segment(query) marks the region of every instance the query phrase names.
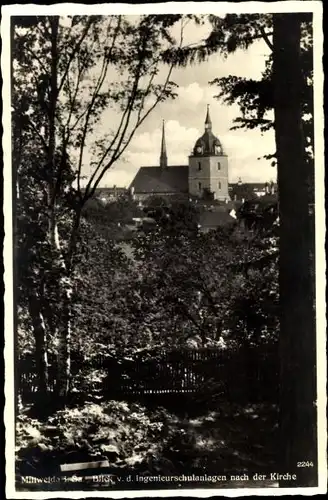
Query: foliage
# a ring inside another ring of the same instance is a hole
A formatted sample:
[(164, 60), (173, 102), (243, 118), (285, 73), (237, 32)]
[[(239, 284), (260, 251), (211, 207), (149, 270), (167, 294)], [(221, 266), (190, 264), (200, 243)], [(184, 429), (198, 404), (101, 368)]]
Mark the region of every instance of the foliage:
[[(72, 349), (81, 349), (86, 339), (83, 333), (88, 337), (92, 331), (92, 340), (96, 343), (101, 339), (108, 328), (109, 308), (112, 301), (112, 295), (118, 282), (127, 272), (128, 261), (119, 247), (102, 230), (102, 226), (91, 224), (82, 220), (77, 256), (76, 271), (74, 275), (73, 302), (72, 309), (73, 313), (72, 334)], [(92, 350), (92, 345), (85, 345)]]
[[(113, 401), (102, 405), (89, 404), (79, 407), (58, 411), (44, 422), (33, 419), (25, 415), (19, 417), (17, 425), (17, 445), (16, 449), (17, 467), (21, 475), (28, 475), (37, 470), (39, 476), (47, 475), (58, 470), (58, 464), (66, 462), (68, 453), (73, 459), (83, 461), (109, 459), (111, 473), (122, 474), (137, 472), (141, 476), (182, 473), (186, 474), (199, 473), (206, 467), (208, 474), (217, 474), (218, 464), (224, 460), (224, 471), (235, 473), (239, 470), (247, 471), (258, 468), (272, 470), (275, 462), (276, 424), (277, 417), (275, 406), (262, 404), (242, 406), (221, 402), (221, 410), (214, 409), (210, 411), (198, 406), (189, 409), (194, 412), (187, 418), (188, 407), (177, 404), (171, 409), (158, 408), (157, 410), (147, 408), (139, 404)], [(246, 442), (243, 438), (246, 427), (250, 438)]]
[[(178, 51), (169, 48), (165, 55), (165, 60), (179, 66), (185, 66), (189, 64), (198, 64), (210, 59), (211, 55), (218, 53), (224, 58), (238, 50), (246, 50), (253, 44), (260, 40), (264, 41), (269, 52), (261, 78), (257, 80), (233, 75), (229, 75), (212, 80), (210, 84), (219, 88), (216, 98), (229, 105), (237, 103), (239, 107), (241, 115), (235, 119), (233, 129), (258, 129), (263, 133), (274, 128), (273, 111), (272, 53), (273, 47), (272, 35), (273, 31), (272, 22), (273, 14), (229, 14), (223, 17), (212, 15), (206, 17), (211, 26), (210, 34), (198, 44), (192, 44)], [(301, 46), (302, 68), (302, 102), (303, 128), (306, 139), (306, 149), (311, 173), (313, 169), (313, 59), (312, 51), (313, 45), (312, 19), (310, 14), (305, 13), (300, 15), (302, 32)], [(268, 152), (265, 158), (273, 160), (275, 166), (275, 152)]]
[(277, 195), (271, 195), (267, 194), (260, 198), (248, 199), (240, 206), (237, 212), (239, 220), (243, 222), (245, 227), (255, 232), (260, 237), (278, 236), (279, 223), (278, 216), (278, 202)]
[(167, 207), (168, 204), (168, 200), (162, 197), (154, 195), (155, 196), (151, 196), (148, 198), (147, 199), (145, 203), (147, 207), (148, 208), (152, 208)]
[[(179, 22), (183, 31), (183, 16), (151, 16), (141, 16), (137, 21), (125, 16), (79, 16), (60, 18), (50, 16), (29, 18), (29, 22), (21, 18), (14, 18), (14, 45), (13, 50), (15, 81), (24, 105), (14, 106), (17, 115), (35, 135), (46, 154), (50, 130), (50, 119), (55, 120), (51, 125), (54, 129), (56, 143), (61, 144), (63, 153), (74, 154), (74, 164), (79, 194), (85, 200), (92, 195), (107, 169), (123, 154), (137, 129), (159, 102), (175, 97), (175, 84), (170, 79), (172, 67), (167, 71), (166, 78), (159, 80), (158, 75), (164, 49), (181, 46), (182, 40), (175, 40), (170, 34), (170, 29)], [(103, 111), (112, 108), (115, 117), (113, 129), (103, 136), (98, 135)], [(91, 171), (82, 195), (81, 190), (85, 153), (91, 148)], [(39, 128), (35, 121), (46, 110), (43, 116), (44, 128)], [(154, 103), (150, 104), (150, 98), (154, 98)]]
[[(303, 69), (301, 48), (302, 42), (302, 16), (296, 13), (292, 13), (287, 16), (276, 14), (273, 21), (274, 30), (273, 69), (275, 121), (275, 135), (277, 150), (279, 193), (280, 235), (279, 275), (280, 285), (280, 318), (281, 380), (280, 401), (283, 418), (281, 422), (281, 433), (283, 441), (288, 444), (281, 454), (281, 464), (292, 471), (296, 471), (295, 462), (298, 455), (305, 450), (310, 460), (315, 458), (317, 448), (316, 379), (316, 348), (314, 300), (315, 295), (312, 271), (311, 253), (314, 244), (311, 226), (313, 222), (310, 212), (310, 195), (312, 171), (307, 160), (305, 135), (302, 129), (303, 107)], [(302, 473), (298, 478), (298, 486), (315, 483), (317, 473), (313, 471), (312, 477)]]
[[(219, 87), (220, 91), (216, 97), (229, 105), (238, 103), (241, 116), (235, 119), (233, 129), (251, 129), (258, 128), (262, 133), (273, 129), (274, 125), (273, 111), (274, 107), (272, 65), (273, 60), (272, 53), (273, 45), (271, 40), (272, 30), (272, 15), (258, 15), (246, 16), (251, 19), (245, 20), (243, 15), (233, 17), (229, 15), (219, 24), (225, 25), (230, 33), (234, 38), (234, 50), (247, 48), (256, 38), (253, 30), (259, 34), (258, 38), (263, 38), (270, 52), (267, 57), (261, 79), (257, 80), (231, 75), (214, 79), (211, 84)], [(313, 149), (314, 145), (313, 128), (313, 76), (312, 49), (313, 45), (312, 30), (312, 19), (308, 19), (305, 14), (302, 25), (302, 39), (301, 46), (302, 68), (302, 104), (303, 127), (306, 143), (306, 149), (310, 170), (313, 170)], [(273, 160), (277, 155), (273, 152), (264, 157)], [(214, 18), (213, 33), (216, 28), (216, 22)], [(277, 165), (274, 160), (271, 165)]]
[[(132, 26), (126, 18), (82, 17), (74, 19), (35, 18), (28, 27), (16, 25), (14, 105), (17, 112), (14, 130), (21, 197), (19, 227), (19, 270), (23, 286), (21, 296), (22, 317), (26, 318), (27, 305), (24, 301), (30, 289), (39, 300), (39, 311), (44, 317), (44, 344), (49, 353), (55, 353), (59, 343), (74, 353), (81, 352), (86, 360), (96, 350), (121, 356), (149, 346), (179, 345), (194, 341), (198, 345), (222, 343), (222, 337), (231, 342), (261, 342), (262, 336), (277, 336), (272, 303), (277, 298), (269, 294), (270, 280), (276, 281), (275, 269), (250, 273), (244, 271), (251, 260), (260, 260), (269, 252), (265, 244), (257, 244), (254, 238), (240, 238), (240, 234), (219, 230), (207, 235), (199, 234), (198, 227), (199, 212), (195, 203), (173, 201), (164, 209), (162, 200), (150, 200), (157, 208), (155, 216), (157, 226), (146, 234), (141, 233), (131, 243), (129, 257), (121, 244), (114, 243), (118, 238), (118, 223), (123, 225), (140, 212), (136, 204), (129, 197), (103, 206), (91, 197), (104, 173), (123, 153), (134, 132), (147, 115), (146, 98), (153, 93), (158, 100), (175, 96), (169, 79), (161, 88), (154, 87), (151, 72), (149, 86), (135, 89), (151, 67), (167, 56), (165, 43), (175, 50), (177, 42), (169, 38), (168, 30), (181, 17), (159, 18), (152, 16), (141, 17), (140, 23)], [(88, 144), (87, 139), (101, 121), (102, 112), (109, 106), (121, 111), (123, 130), (118, 127), (116, 138), (105, 138), (110, 148), (103, 148), (103, 143), (96, 141), (92, 169), (85, 188), (81, 187), (84, 151)], [(70, 337), (58, 333), (58, 326), (63, 323), (63, 288), (66, 292), (64, 304), (69, 303)], [(120, 89), (112, 81), (106, 90), (100, 90), (110, 67), (120, 79)], [(218, 39), (222, 39), (225, 24), (211, 19), (216, 25)], [(105, 64), (98, 80), (92, 76), (100, 60)], [(31, 322), (25, 321), (27, 337), (35, 327), (30, 310)], [(257, 292), (263, 288), (263, 302), (256, 304)], [(236, 19), (227, 19), (230, 31), (235, 30)], [(27, 338), (22, 338), (24, 349), (33, 345)], [(104, 38), (108, 37), (112, 44), (104, 51)], [(27, 251), (32, 255), (23, 266), (23, 257)], [(249, 28), (255, 31), (259, 18)], [(32, 60), (33, 72), (28, 72), (28, 65)], [(77, 159), (72, 152), (75, 148), (80, 152)], [(243, 303), (251, 313), (245, 316)], [(142, 54), (136, 40), (143, 43)], [(19, 49), (22, 45), (27, 49), (22, 55)], [(227, 50), (234, 50), (230, 39)], [(36, 80), (42, 87), (35, 90)], [(269, 317), (270, 328), (264, 324)], [(73, 88), (73, 76), (78, 77)], [(249, 326), (249, 337), (244, 333)]]
[(104, 204), (96, 198), (88, 200), (82, 212), (84, 219), (92, 226), (97, 228), (98, 233), (105, 238), (113, 240), (120, 239), (124, 231), (125, 225), (131, 223), (134, 217), (140, 217), (144, 215), (137, 203), (129, 197), (122, 197), (117, 200)]
[[(175, 84), (171, 79), (172, 67), (168, 69), (165, 79), (158, 79), (163, 49), (181, 44), (170, 36), (169, 29), (177, 22), (181, 21), (181, 16), (142, 16), (135, 22), (124, 16), (33, 16), (28, 18), (14, 17), (12, 21), (13, 43), (13, 156), (19, 194), (17, 234), (18, 267), (21, 307), (29, 313), (35, 339), (36, 357), (39, 361), (40, 388), (47, 389), (47, 354), (50, 342), (56, 347), (62, 367), (59, 371), (58, 387), (60, 392), (68, 394), (70, 381), (69, 364), (71, 319), (74, 313), (72, 307), (76, 294), (72, 293), (76, 270), (78, 240), (84, 231), (80, 231), (82, 212), (85, 204), (93, 195), (105, 173), (123, 154), (137, 130), (157, 104), (175, 96)], [(98, 136), (104, 111), (111, 109), (114, 118), (112, 128), (104, 135)], [(91, 160), (86, 159), (87, 150), (91, 155)]]
[[(160, 449), (163, 438), (163, 423), (158, 420), (158, 415), (149, 415), (145, 407), (138, 404), (128, 404), (124, 402), (113, 401), (99, 405), (92, 403), (87, 403), (82, 407), (69, 408), (58, 411), (44, 422), (29, 417), (25, 415), (18, 417), (17, 426), (17, 439), (16, 454), (18, 466), (25, 457), (30, 457), (33, 463), (29, 467), (37, 468), (40, 473), (43, 469), (45, 458), (53, 457), (53, 461), (70, 450), (76, 453), (80, 452), (85, 459), (92, 458), (96, 460), (108, 458), (111, 463), (117, 466), (133, 466), (142, 461)], [(50, 433), (50, 428), (57, 431)]]
[(112, 232), (107, 227), (106, 207), (101, 206), (96, 217), (83, 221), (74, 277), (72, 320), (72, 353), (82, 353), (86, 363), (96, 354), (120, 359), (147, 348), (180, 345), (222, 345), (222, 341), (230, 343), (250, 342), (258, 345), (277, 338), (277, 273), (275, 257), (276, 243), (270, 232), (264, 230), (261, 217), (255, 233), (241, 227), (230, 232), (223, 229), (205, 234), (196, 231), (188, 210), (185, 219), (158, 220), (158, 226), (146, 234), (141, 233), (129, 242), (130, 256), (126, 254), (123, 246), (113, 240)]
[[(271, 238), (263, 239), (263, 233), (251, 235), (247, 230), (236, 229), (226, 230), (221, 229), (205, 234), (189, 232), (189, 215), (168, 228), (166, 221), (154, 231), (146, 235), (142, 235), (132, 242), (135, 249), (135, 256), (140, 276), (139, 292), (140, 296), (139, 303), (139, 317), (143, 319), (143, 323), (154, 339), (161, 339), (164, 344), (185, 343), (188, 338), (199, 338), (203, 346), (212, 341), (220, 342), (221, 336), (228, 332), (225, 339), (243, 341), (246, 317), (243, 321), (243, 327), (236, 320), (235, 311), (239, 298), (249, 299), (254, 304), (256, 320), (260, 323), (254, 322), (255, 342), (261, 342), (260, 338), (266, 327), (267, 313), (276, 318), (275, 312), (269, 313), (272, 301), (277, 301), (277, 291), (270, 293), (273, 284), (270, 280), (277, 282), (276, 267), (270, 268), (271, 251), (275, 252)], [(262, 289), (267, 291), (261, 304), (256, 306), (258, 293)], [(252, 275), (247, 271), (255, 262), (261, 270)], [(266, 256), (270, 256), (267, 274), (261, 268), (266, 265)], [(272, 325), (274, 336), (277, 336), (277, 324)]]
[[(138, 234), (128, 243), (131, 251), (129, 258), (121, 245), (113, 243), (110, 232), (103, 240), (99, 235), (106, 222), (106, 213), (101, 211), (105, 219), (94, 219), (93, 226), (87, 223), (86, 232), (82, 239), (85, 245), (78, 264), (79, 276), (76, 282), (75, 331), (79, 332), (74, 349), (87, 353), (88, 348), (97, 345), (97, 349), (117, 357), (129, 355), (142, 349), (162, 346), (185, 345), (193, 339), (199, 344), (211, 345), (217, 343), (221, 345), (223, 336), (226, 342), (249, 342), (257, 344), (277, 338), (277, 292), (276, 244), (272, 223), (261, 216), (252, 230), (239, 228), (231, 230), (219, 230), (206, 234), (199, 233), (197, 226), (197, 211), (188, 205), (175, 204), (159, 215), (156, 226), (146, 234)], [(91, 330), (94, 336), (92, 345), (84, 343)], [(248, 219), (245, 208), (240, 220)]]

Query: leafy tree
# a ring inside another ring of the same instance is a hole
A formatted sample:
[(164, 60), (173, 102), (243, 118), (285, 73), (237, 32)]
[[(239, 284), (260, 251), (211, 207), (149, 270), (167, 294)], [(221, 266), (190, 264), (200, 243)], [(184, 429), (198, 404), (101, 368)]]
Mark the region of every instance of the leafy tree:
[(236, 184), (238, 185), (234, 185), (232, 189), (230, 194), (231, 200), (235, 200), (239, 201), (246, 200), (253, 200), (257, 198), (253, 188), (248, 184), (240, 184), (242, 185)]
[[(277, 332), (277, 312), (271, 303), (277, 300), (276, 294), (270, 295), (270, 279), (278, 278), (270, 268), (276, 261), (276, 251), (270, 238), (266, 242), (262, 231), (252, 234), (240, 229), (220, 229), (204, 235), (191, 229), (187, 212), (184, 217), (160, 220), (156, 230), (133, 241), (134, 253), (141, 279), (139, 286), (142, 299), (142, 319), (148, 320), (148, 328), (164, 343), (182, 345), (190, 338), (199, 338), (199, 343), (204, 345), (210, 342), (217, 342), (226, 334), (226, 340), (241, 345), (254, 342), (258, 346), (262, 341), (261, 334), (268, 339), (270, 335), (276, 338)], [(241, 304), (247, 298), (254, 306), (254, 321), (247, 318)], [(261, 305), (258, 304), (257, 296), (261, 288), (266, 289)], [(245, 334), (247, 320), (253, 321), (249, 334)], [(270, 314), (272, 318), (270, 323), (264, 323)], [(264, 274), (263, 268), (268, 269)]]
[[(275, 107), (274, 96), (273, 65), (273, 41), (271, 41), (272, 33), (272, 16), (254, 16), (253, 25), (258, 24), (258, 31), (269, 48), (270, 53), (266, 60), (265, 69), (260, 80), (248, 79), (243, 77), (229, 76), (215, 79), (210, 83), (219, 87), (220, 92), (216, 97), (231, 105), (237, 102), (241, 112), (241, 116), (235, 119), (233, 129), (251, 129), (258, 128), (263, 133), (274, 128), (275, 120), (273, 111)], [(312, 49), (313, 45), (312, 20), (309, 15), (303, 15), (301, 20), (301, 28), (300, 53), (302, 69), (300, 75), (300, 79), (302, 87), (300, 102), (302, 118), (302, 124), (305, 142), (304, 144), (308, 166), (308, 177), (307, 181), (312, 199), (314, 195), (314, 170), (313, 153), (314, 149), (313, 122), (313, 72)], [(232, 31), (249, 30), (243, 15), (236, 20)], [(273, 160), (271, 165), (276, 166), (276, 152), (266, 154), (265, 158)], [(235, 48), (243, 46), (237, 35)], [(247, 34), (251, 41), (251, 33)], [(229, 16), (225, 21), (229, 23)], [(218, 21), (220, 26), (223, 21)], [(261, 23), (266, 24), (264, 28)], [(214, 31), (216, 25), (214, 21)]]
[[(93, 355), (99, 354), (102, 346), (106, 346), (106, 351), (118, 349), (120, 340), (113, 327), (113, 321), (115, 317), (115, 310), (118, 309), (118, 316), (123, 318), (124, 310), (120, 311), (120, 300), (124, 298), (124, 292), (128, 287), (129, 279), (133, 282), (132, 277), (132, 266), (129, 260), (115, 240), (111, 231), (105, 232), (102, 228), (105, 221), (87, 219), (83, 218), (80, 230), (77, 248), (78, 263), (76, 267), (76, 273), (74, 281), (72, 313), (72, 349), (83, 354), (86, 360)], [(124, 338), (124, 331), (120, 330), (120, 335)], [(90, 341), (90, 332), (92, 332), (92, 341)], [(113, 349), (115, 339), (117, 343)]]
[(271, 235), (277, 238), (279, 229), (278, 222), (278, 203), (277, 196), (265, 195), (263, 197), (245, 201), (238, 209), (237, 213), (239, 220), (243, 222), (244, 226), (251, 230), (266, 236)]
[[(258, 129), (263, 133), (274, 128), (274, 95), (273, 72), (273, 14), (229, 14), (223, 17), (212, 15), (202, 17), (201, 22), (208, 21), (211, 27), (210, 34), (199, 43), (192, 44), (177, 51), (173, 49), (168, 49), (165, 54), (165, 60), (180, 66), (201, 63), (206, 60), (213, 54), (218, 53), (225, 57), (239, 49), (246, 50), (256, 41), (263, 40), (269, 50), (262, 77), (258, 80), (232, 75), (214, 79), (210, 83), (219, 88), (219, 93), (216, 97), (227, 104), (238, 104), (242, 115), (235, 119), (233, 129)], [(301, 38), (300, 43), (302, 71), (300, 76), (302, 83), (301, 107), (302, 111), (302, 122), (308, 166), (308, 182), (312, 203), (314, 198), (314, 157), (313, 114), (313, 43), (312, 18), (310, 13), (303, 13), (301, 20)], [(272, 160), (272, 165), (276, 167), (276, 152), (268, 152), (265, 158)]]
[(140, 217), (144, 215), (142, 211), (135, 201), (127, 197), (122, 197), (117, 200), (106, 204), (105, 205), (97, 199), (90, 199), (85, 205), (82, 213), (84, 218), (88, 220), (91, 224), (95, 224), (97, 226), (97, 230), (102, 234), (107, 234), (110, 239), (119, 238), (125, 223), (130, 223), (134, 217)]
[[(262, 78), (257, 81), (231, 75), (211, 82), (221, 88), (218, 98), (223, 98), (228, 104), (238, 102), (242, 115), (234, 121), (237, 128), (257, 128), (264, 132), (274, 127), (276, 140), (276, 152), (268, 152), (267, 158), (276, 158), (278, 174), (279, 206), (279, 248), (280, 252), (279, 267), (281, 362), (282, 366), (280, 382), (281, 386), (282, 429), (283, 455), (281, 463), (284, 470), (295, 470), (298, 456), (304, 452), (315, 461), (316, 448), (315, 429), (315, 338), (314, 327), (312, 258), (314, 246), (313, 225), (311, 221), (310, 206), (314, 199), (313, 124), (313, 78), (312, 19), (311, 14), (255, 15), (228, 15), (223, 18), (208, 16), (213, 28), (209, 36), (196, 46), (190, 46), (178, 54), (168, 50), (167, 59), (181, 65), (203, 61), (216, 51), (225, 56), (239, 48), (246, 49), (257, 39), (263, 39), (270, 50)], [(299, 484), (308, 484), (308, 479), (298, 472)], [(274, 119), (270, 114), (273, 110)]]
[(162, 197), (154, 195), (147, 198), (146, 203), (147, 208), (153, 208), (166, 207), (168, 204), (168, 200)]
[[(275, 133), (277, 150), (280, 228), (280, 253), (279, 268), (281, 319), (281, 354), (282, 364), (281, 393), (282, 431), (286, 444), (286, 451), (283, 455), (284, 466), (296, 472), (297, 456), (305, 452), (310, 461), (316, 462), (316, 412), (315, 408), (316, 388), (316, 347), (314, 305), (314, 285), (311, 273), (311, 222), (309, 214), (309, 192), (308, 187), (309, 169), (305, 150), (306, 144), (305, 133), (302, 121), (303, 84), (303, 66), (301, 46), (302, 16), (297, 14), (274, 15), (273, 54), (273, 77), (274, 89)], [(298, 473), (298, 484), (302, 485), (309, 484), (308, 474)]]
[[(46, 278), (48, 293), (33, 295), (38, 307), (30, 310), (33, 315), (32, 323), (43, 333), (42, 345), (47, 346), (47, 332), (40, 315), (47, 309), (55, 331), (59, 368), (57, 386), (58, 393), (64, 396), (68, 393), (70, 382), (70, 355), (73, 278), (76, 262), (76, 248), (83, 207), (93, 195), (105, 173), (123, 154), (136, 131), (159, 102), (175, 96), (174, 83), (170, 80), (172, 65), (168, 70), (163, 84), (157, 78), (163, 50), (168, 47), (179, 46), (183, 42), (174, 40), (168, 29), (179, 20), (183, 23), (181, 16), (143, 16), (135, 22), (123, 16), (78, 16), (63, 18), (53, 16), (12, 18), (13, 58), (13, 71), (14, 145), (17, 152), (14, 156), (14, 167), (21, 194), (25, 198), (20, 177), (27, 175), (27, 157), (32, 151), (36, 160), (30, 173), (40, 182), (36, 194), (42, 200), (45, 225), (44, 233), (38, 242), (48, 249), (48, 265), (51, 269)], [(104, 110), (109, 108), (113, 110), (113, 127), (104, 137), (97, 137), (97, 128)], [(83, 189), (82, 185), (86, 167), (86, 151), (91, 148), (90, 170)], [(54, 308), (60, 312), (59, 321), (55, 321)], [(39, 287), (36, 279), (31, 290)], [(42, 358), (42, 348), (35, 356)], [(47, 258), (42, 249), (40, 259)]]

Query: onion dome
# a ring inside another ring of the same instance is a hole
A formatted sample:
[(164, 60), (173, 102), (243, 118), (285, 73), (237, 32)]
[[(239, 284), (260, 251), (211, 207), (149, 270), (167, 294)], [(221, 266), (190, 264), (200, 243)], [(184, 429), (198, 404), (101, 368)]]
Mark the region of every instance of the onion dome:
[(213, 134), (212, 129), (212, 124), (209, 112), (209, 104), (207, 107), (207, 113), (205, 121), (205, 132), (196, 142), (192, 153), (196, 156), (220, 155), (224, 154), (222, 145), (219, 139)]

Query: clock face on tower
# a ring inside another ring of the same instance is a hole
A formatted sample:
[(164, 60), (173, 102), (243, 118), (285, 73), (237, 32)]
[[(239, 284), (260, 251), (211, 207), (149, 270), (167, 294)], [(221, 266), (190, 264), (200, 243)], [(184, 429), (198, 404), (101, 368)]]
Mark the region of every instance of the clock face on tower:
[(222, 147), (218, 145), (216, 146), (215, 147), (215, 153), (220, 155), (221, 153), (222, 155)]
[(199, 146), (197, 148), (197, 153), (202, 153), (202, 148), (203, 147)]

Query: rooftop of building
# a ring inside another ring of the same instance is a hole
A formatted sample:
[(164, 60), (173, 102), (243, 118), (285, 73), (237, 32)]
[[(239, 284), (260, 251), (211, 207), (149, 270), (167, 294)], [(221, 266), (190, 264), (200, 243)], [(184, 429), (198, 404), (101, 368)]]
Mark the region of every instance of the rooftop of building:
[(134, 192), (147, 194), (158, 193), (164, 194), (173, 193), (188, 193), (188, 165), (173, 165), (166, 168), (163, 168), (159, 166), (144, 166), (140, 168), (132, 182), (130, 187)]

